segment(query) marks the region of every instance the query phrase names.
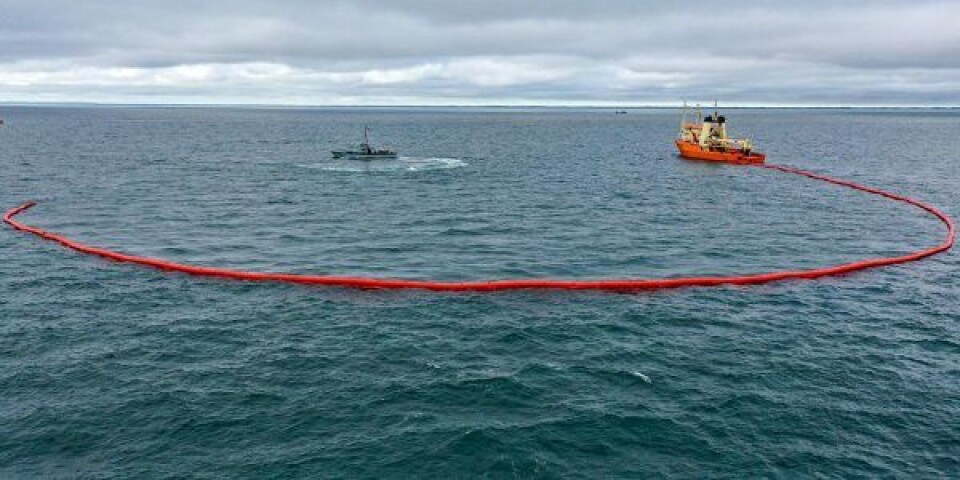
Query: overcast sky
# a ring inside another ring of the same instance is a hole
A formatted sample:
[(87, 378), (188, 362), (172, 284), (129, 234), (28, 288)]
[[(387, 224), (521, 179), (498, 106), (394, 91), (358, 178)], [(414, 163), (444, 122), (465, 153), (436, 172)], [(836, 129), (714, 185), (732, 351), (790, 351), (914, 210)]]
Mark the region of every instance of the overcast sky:
[(683, 2), (635, 0), (427, 0), (259, 1), (111, 0), (35, 1), (0, 0), (0, 102), (69, 101), (140, 103), (229, 103), (326, 105), (466, 104), (673, 105), (684, 99), (704, 101), (716, 98), (728, 105), (960, 105), (960, 0), (824, 0)]

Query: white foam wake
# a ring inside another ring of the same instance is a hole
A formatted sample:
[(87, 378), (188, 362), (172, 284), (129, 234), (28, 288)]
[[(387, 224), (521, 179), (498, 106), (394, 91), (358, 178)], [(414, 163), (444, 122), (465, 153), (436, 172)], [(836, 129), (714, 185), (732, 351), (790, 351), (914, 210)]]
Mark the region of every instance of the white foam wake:
[(395, 159), (359, 160), (333, 160), (310, 164), (299, 164), (300, 167), (332, 172), (355, 173), (386, 172), (413, 172), (454, 169), (464, 167), (468, 165), (465, 161), (456, 158), (434, 157), (409, 157), (403, 156)]

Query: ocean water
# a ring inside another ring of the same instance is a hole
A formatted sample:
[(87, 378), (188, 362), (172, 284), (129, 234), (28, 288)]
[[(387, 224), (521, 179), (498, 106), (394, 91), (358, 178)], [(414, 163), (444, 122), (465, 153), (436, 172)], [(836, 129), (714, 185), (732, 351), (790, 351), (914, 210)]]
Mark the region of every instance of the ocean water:
[[(863, 477), (954, 478), (960, 476), (960, 263), (956, 250), (920, 262), (816, 281), (630, 294), (541, 291), (447, 294), (418, 291), (366, 291), (202, 279), (90, 258), (3, 226), (0, 235), (0, 478), (444, 478)], [(676, 111), (633, 110), (627, 115), (588, 109), (329, 109), (10, 106), (0, 109), (0, 209), (39, 200), (21, 220), (91, 244), (184, 262), (241, 269), (445, 280), (638, 277), (747, 273), (824, 265), (933, 246), (945, 235), (941, 224), (909, 206), (775, 171), (687, 162), (675, 157)], [(956, 110), (729, 110), (732, 130), (754, 137), (773, 163), (791, 165), (919, 197), (960, 217), (960, 111)], [(399, 149), (400, 159), (380, 162), (332, 161), (328, 151), (357, 142), (367, 124), (374, 142)]]

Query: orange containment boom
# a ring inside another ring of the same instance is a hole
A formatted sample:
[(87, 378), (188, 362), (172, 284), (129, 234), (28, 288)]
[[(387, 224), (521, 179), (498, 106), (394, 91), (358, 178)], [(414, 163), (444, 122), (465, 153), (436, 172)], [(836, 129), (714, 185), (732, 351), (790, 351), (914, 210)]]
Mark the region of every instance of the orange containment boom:
[(915, 261), (951, 249), (956, 237), (955, 225), (952, 219), (935, 207), (914, 199), (844, 180), (816, 174), (790, 167), (773, 165), (758, 165), (760, 167), (803, 176), (880, 196), (917, 207), (934, 215), (947, 226), (947, 236), (939, 245), (900, 256), (876, 258), (821, 268), (793, 271), (779, 271), (750, 275), (687, 277), (648, 279), (574, 280), (550, 279), (531, 279), (449, 282), (339, 276), (326, 276), (280, 273), (253, 272), (183, 264), (161, 259), (137, 256), (87, 245), (54, 233), (20, 223), (14, 217), (35, 205), (33, 201), (7, 211), (2, 220), (14, 228), (58, 243), (73, 250), (117, 261), (142, 265), (162, 270), (180, 272), (193, 275), (249, 281), (280, 282), (368, 289), (423, 289), (437, 291), (474, 291), (483, 292), (526, 289), (548, 289), (626, 291), (652, 290), (685, 287), (700, 287), (726, 285), (754, 285), (786, 280), (807, 279), (841, 275), (860, 270)]

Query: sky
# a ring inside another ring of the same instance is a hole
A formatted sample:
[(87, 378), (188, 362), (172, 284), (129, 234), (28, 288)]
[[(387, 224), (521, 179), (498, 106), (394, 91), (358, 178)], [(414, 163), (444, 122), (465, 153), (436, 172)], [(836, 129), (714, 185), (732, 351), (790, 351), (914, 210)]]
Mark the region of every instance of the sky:
[(727, 105), (960, 106), (960, 0), (824, 0), (688, 2), (633, 0), (408, 0), (276, 1), (0, 0), (0, 102), (61, 102), (316, 105), (590, 105), (605, 106), (676, 105), (683, 101), (718, 101)]

